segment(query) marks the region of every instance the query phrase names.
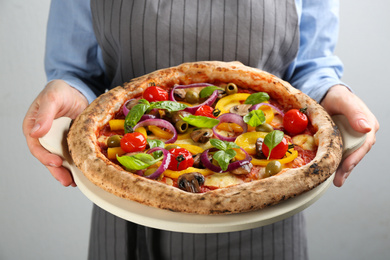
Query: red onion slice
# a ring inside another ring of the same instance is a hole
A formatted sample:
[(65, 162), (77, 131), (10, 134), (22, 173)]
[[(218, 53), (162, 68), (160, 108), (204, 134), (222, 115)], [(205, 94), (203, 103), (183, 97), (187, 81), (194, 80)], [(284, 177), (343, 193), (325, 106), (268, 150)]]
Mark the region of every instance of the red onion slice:
[(165, 120), (161, 119), (147, 119), (135, 125), (133, 129), (135, 129), (139, 127), (143, 127), (145, 126), (152, 125), (168, 129), (170, 131), (173, 133), (173, 137), (165, 142), (166, 143), (174, 143), (177, 139), (177, 132), (174, 126), (169, 122)]
[[(213, 164), (209, 161), (208, 157), (208, 153), (210, 149), (207, 149), (201, 154), (200, 159), (203, 165), (210, 170), (216, 172), (216, 173), (220, 173), (224, 172), (220, 167)], [(228, 172), (236, 169), (244, 165), (249, 164), (252, 159), (252, 157), (242, 148), (240, 148), (245, 154), (246, 155), (245, 159), (237, 161), (235, 161), (229, 164), (227, 169), (225, 172)]]
[(243, 131), (243, 133), (247, 132), (247, 126), (242, 117), (236, 114), (232, 113), (226, 113), (224, 114), (223, 114), (217, 118), (220, 122), (220, 123), (212, 128), (213, 132), (216, 137), (221, 140), (230, 142), (234, 142), (237, 137), (236, 136), (232, 137), (228, 137), (221, 135), (218, 133), (217, 132), (217, 126), (220, 124), (225, 122), (230, 123), (235, 123), (242, 127)]
[(130, 111), (127, 107), (127, 103), (129, 103), (129, 102), (134, 100), (135, 99), (131, 99), (127, 101), (126, 101), (124, 105), (123, 106), (122, 111), (123, 109), (123, 113), (126, 117), (129, 112)]
[(159, 177), (168, 167), (170, 163), (171, 159), (171, 154), (165, 149), (160, 147), (156, 147), (151, 149), (146, 153), (150, 154), (156, 151), (162, 151), (163, 155), (163, 157), (161, 165), (157, 169), (155, 172), (148, 176), (143, 176), (143, 177), (151, 179), (155, 179)]
[(264, 106), (262, 105), (268, 106), (275, 110), (276, 111), (282, 116), (284, 117), (284, 115), (283, 111), (282, 111), (278, 108), (275, 106), (268, 103), (258, 103), (260, 104), (253, 105), (250, 109), (250, 111), (255, 110), (256, 110), (262, 106)]

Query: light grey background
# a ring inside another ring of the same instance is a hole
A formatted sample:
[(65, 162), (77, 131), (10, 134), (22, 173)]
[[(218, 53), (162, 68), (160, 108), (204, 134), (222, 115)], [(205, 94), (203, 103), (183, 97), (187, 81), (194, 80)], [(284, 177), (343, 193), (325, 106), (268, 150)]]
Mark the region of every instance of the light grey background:
[[(24, 114), (35, 97), (45, 84), (45, 77), (43, 69), (43, 59), (46, 22), (49, 8), (49, 0), (34, 1), (12, 0), (2, 0), (0, 4), (0, 123), (0, 160), (1, 164), (0, 187), (0, 260), (25, 259), (56, 260), (69, 259), (86, 259), (87, 254), (91, 204), (77, 188), (63, 188), (49, 173), (28, 151), (21, 129)], [(390, 113), (389, 99), (390, 55), (389, 49), (390, 2), (386, 0), (367, 1), (359, 0), (343, 0), (341, 4), (341, 28), (339, 42), (336, 52), (345, 63), (346, 70), (343, 78), (368, 105), (377, 116), (381, 124), (381, 129), (377, 136), (377, 143), (348, 179), (346, 185), (340, 189), (332, 186), (323, 197), (306, 211), (308, 231), (309, 253), (311, 259), (390, 259), (390, 198), (389, 194), (390, 174), (388, 169), (390, 152), (387, 134), (390, 129), (388, 118)]]

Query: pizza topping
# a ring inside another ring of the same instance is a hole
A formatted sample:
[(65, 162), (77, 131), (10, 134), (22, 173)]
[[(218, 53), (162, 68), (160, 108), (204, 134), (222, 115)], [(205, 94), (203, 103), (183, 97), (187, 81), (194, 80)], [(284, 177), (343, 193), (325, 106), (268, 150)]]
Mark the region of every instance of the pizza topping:
[(213, 131), (210, 129), (200, 129), (193, 131), (190, 135), (191, 139), (195, 142), (203, 143), (207, 143), (213, 136)]
[(137, 104), (138, 104), (138, 100), (136, 99), (131, 99), (127, 101), (126, 101), (124, 105), (123, 104), (123, 109), (122, 109), (125, 116), (126, 116), (133, 107)]
[(241, 116), (246, 116), (249, 112), (250, 109), (252, 105), (248, 104), (242, 104), (240, 105), (236, 105), (230, 108), (229, 111), (231, 113), (237, 114)]
[(190, 90), (186, 92), (185, 97), (185, 101), (191, 104), (195, 104), (199, 102), (199, 93), (197, 91), (193, 90)]
[(266, 119), (263, 111), (261, 110), (252, 110), (252, 111), (243, 117), (244, 122), (248, 124), (250, 126), (255, 127), (264, 124), (266, 121)]
[(128, 153), (143, 151), (145, 150), (147, 143), (146, 139), (144, 135), (138, 132), (133, 132), (135, 133), (128, 133), (123, 136), (120, 141), (120, 146), (122, 150)]
[(122, 136), (120, 135), (114, 135), (110, 136), (107, 140), (107, 146), (110, 147), (120, 147), (120, 144)]
[[(236, 114), (230, 113), (225, 113), (218, 117), (219, 123), (234, 123), (238, 125), (243, 129), (243, 133), (247, 132), (247, 126), (243, 120), (244, 119), (240, 116)], [(237, 136), (230, 137), (224, 136), (218, 133), (217, 130), (217, 125), (213, 127), (213, 129), (214, 135), (219, 139), (224, 141), (233, 142), (234, 142), (237, 137)]]
[(280, 172), (283, 168), (281, 163), (277, 160), (273, 160), (268, 163), (265, 169), (265, 173), (267, 177), (269, 177), (274, 175)]
[(169, 162), (168, 169), (169, 169), (173, 171), (181, 171), (193, 166), (194, 160), (191, 153), (187, 150), (183, 148), (174, 148), (168, 151), (170, 153), (172, 158), (170, 164)]
[(201, 174), (197, 172), (190, 172), (192, 173), (188, 173), (181, 175), (178, 179), (178, 187), (183, 190), (189, 192), (196, 193), (200, 193), (201, 191), (200, 186), (204, 185), (205, 180), (204, 176)]
[(269, 100), (270, 98), (268, 94), (264, 92), (258, 92), (253, 94), (252, 94), (248, 96), (244, 103), (245, 104), (250, 104), (254, 105), (257, 104), (262, 103)]
[(254, 166), (250, 163), (242, 165), (241, 166), (231, 171), (229, 171), (233, 174), (240, 175), (249, 174), (251, 171), (253, 167)]
[(211, 107), (207, 105), (202, 105), (204, 106), (199, 107), (196, 111), (194, 115), (197, 116), (203, 116), (212, 118), (216, 118), (216, 116), (214, 116), (213, 111), (214, 113), (214, 108)]
[(255, 132), (272, 132), (274, 130), (272, 126), (270, 124), (264, 123), (263, 124), (256, 126), (255, 130), (257, 131)]
[(164, 101), (168, 100), (168, 92), (161, 88), (157, 86), (151, 86), (147, 88), (146, 89), (143, 93), (143, 98), (145, 99), (149, 102)]
[(141, 122), (134, 126), (134, 129), (139, 128), (137, 127), (150, 126), (148, 125), (165, 128), (171, 132), (173, 133), (172, 137), (164, 143), (174, 143), (177, 139), (177, 133), (175, 127), (169, 122), (165, 120), (161, 119), (148, 119), (146, 120)]
[(201, 98), (205, 98), (213, 94), (215, 90), (218, 90), (219, 92), (218, 99), (219, 98), (221, 97), (219, 95), (222, 93), (220, 92), (224, 92), (224, 89), (216, 86), (208, 86), (204, 88), (200, 91), (199, 96)]
[(182, 120), (193, 126), (201, 128), (212, 128), (220, 123), (220, 120), (208, 117), (202, 116), (188, 115), (190, 116), (184, 117), (183, 116)]
[(237, 94), (236, 93), (238, 92), (238, 88), (236, 84), (232, 83), (230, 83), (225, 86), (225, 91), (227, 95)]
[(257, 138), (256, 143), (256, 155), (255, 155), (257, 159), (265, 159), (267, 158), (264, 154), (262, 150), (263, 142), (264, 144), (264, 139), (262, 138)]
[(175, 129), (176, 127), (177, 132), (181, 134), (186, 132), (187, 131), (189, 127), (188, 123), (182, 120), (178, 121), (175, 125)]
[(308, 119), (306, 113), (305, 115), (306, 109), (307, 108), (302, 108), (304, 109), (292, 109), (287, 112), (284, 116), (283, 120), (283, 124), (286, 131), (292, 134), (299, 134), (303, 132), (307, 128), (308, 124)]
[(263, 111), (264, 113), (264, 109), (261, 108), (264, 106), (267, 106), (271, 108), (276, 111), (276, 112), (282, 116), (284, 116), (284, 114), (282, 110), (281, 110), (277, 107), (271, 104), (267, 103), (260, 103), (253, 105), (250, 110), (255, 110), (262, 109)]
[(274, 130), (266, 135), (264, 139), (264, 143), (262, 146), (262, 150), (264, 154), (267, 158), (267, 160), (272, 159), (280, 159), (284, 157), (288, 149), (288, 144), (283, 132), (278, 130)]

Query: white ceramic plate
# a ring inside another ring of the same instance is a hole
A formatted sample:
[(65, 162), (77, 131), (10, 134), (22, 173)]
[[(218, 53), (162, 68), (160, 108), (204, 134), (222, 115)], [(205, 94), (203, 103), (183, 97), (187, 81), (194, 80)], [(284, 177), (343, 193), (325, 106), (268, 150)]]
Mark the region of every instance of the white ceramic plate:
[[(132, 201), (120, 198), (112, 194), (107, 192), (91, 183), (77, 167), (73, 163), (68, 153), (65, 137), (71, 121), (69, 118), (59, 118), (54, 121), (51, 130), (47, 135), (40, 139), (41, 144), (48, 150), (53, 153), (59, 155), (65, 159), (64, 164), (73, 174), (74, 180), (81, 192), (94, 203), (105, 210), (117, 216), (132, 222), (149, 227), (172, 231), (196, 233), (216, 233), (237, 231), (254, 228), (270, 224), (291, 216), (301, 211), (311, 205), (322, 196), (332, 183), (334, 175), (314, 189), (310, 191), (271, 207), (256, 211), (245, 213), (226, 215), (202, 215), (173, 212), (148, 206)], [(334, 118), (337, 125), (339, 125), (343, 133), (344, 150), (350, 154), (364, 143), (365, 136), (355, 133), (346, 122), (345, 118), (340, 115)]]

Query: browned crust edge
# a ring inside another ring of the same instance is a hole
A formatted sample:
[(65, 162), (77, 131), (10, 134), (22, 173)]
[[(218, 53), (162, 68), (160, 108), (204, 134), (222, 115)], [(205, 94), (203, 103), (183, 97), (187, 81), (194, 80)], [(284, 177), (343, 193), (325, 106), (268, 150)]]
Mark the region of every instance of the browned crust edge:
[[(181, 212), (201, 214), (225, 214), (245, 212), (264, 208), (278, 203), (312, 189), (330, 177), (340, 163), (342, 152), (342, 143), (339, 131), (329, 116), (319, 104), (284, 81), (266, 72), (245, 66), (238, 62), (226, 62), (211, 61), (203, 62), (185, 63), (176, 67), (160, 70), (135, 79), (123, 86), (115, 88), (100, 96), (79, 115), (72, 125), (68, 135), (69, 151), (76, 165), (92, 183), (111, 193), (123, 198), (135, 201), (158, 208)], [(124, 101), (143, 92), (150, 82), (163, 85), (186, 84), (198, 82), (216, 82), (214, 81), (233, 82), (243, 88), (248, 88), (269, 93), (271, 97), (278, 100), (281, 104), (285, 104), (285, 109), (307, 107), (307, 113), (312, 123), (318, 130), (315, 136), (319, 144), (318, 152), (313, 161), (302, 167), (288, 170), (281, 175), (261, 180), (199, 194), (188, 193), (156, 181), (150, 180), (125, 171), (111, 162), (99, 151), (96, 135), (99, 128), (107, 123), (120, 108)]]

